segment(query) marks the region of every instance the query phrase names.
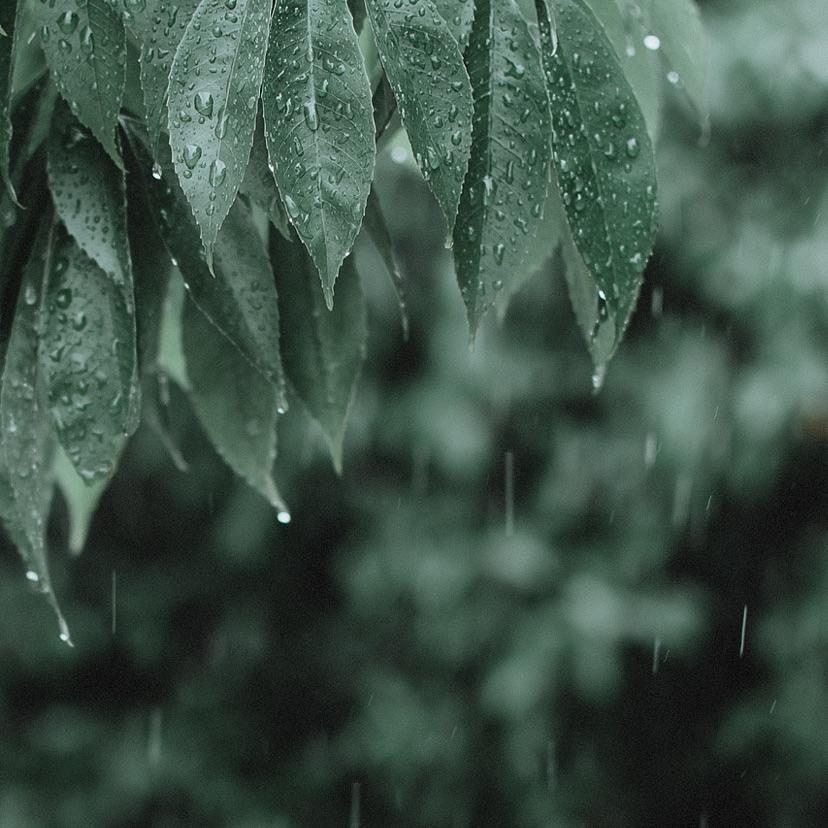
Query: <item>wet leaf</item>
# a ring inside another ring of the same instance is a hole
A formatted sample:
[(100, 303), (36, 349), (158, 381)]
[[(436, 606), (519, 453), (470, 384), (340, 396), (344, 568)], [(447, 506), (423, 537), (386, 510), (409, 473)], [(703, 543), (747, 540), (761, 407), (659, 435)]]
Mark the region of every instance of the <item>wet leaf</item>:
[(0, 6), (0, 176), (12, 200), (17, 201), (10, 174), (10, 147), (12, 134), (11, 105), (13, 72), (16, 52), (15, 25), (23, 0), (6, 0)]
[(441, 15), (448, 24), (455, 39), (463, 50), (467, 47), (475, 11), (474, 0), (434, 0), (436, 6)]
[(235, 199), (244, 176), (252, 147), (272, 5), (271, 0), (237, 0), (229, 10), (225, 0), (201, 0), (177, 49), (171, 68), (168, 105), (170, 144), (176, 172), (199, 228), (208, 266), (212, 269), (213, 250), (219, 231)]
[(59, 217), (82, 250), (119, 285), (128, 285), (132, 282), (130, 254), (127, 233), (125, 176), (123, 171), (116, 168), (108, 158), (100, 153), (99, 148), (89, 132), (74, 118), (66, 105), (61, 102), (56, 109), (48, 144), (48, 175), (52, 199)]
[(305, 249), (298, 241), (291, 242), (271, 231), (271, 253), (279, 298), (282, 352), (287, 376), (311, 415), (320, 425), (327, 439), (335, 468), (341, 473), (344, 430), (348, 412), (366, 352), (366, 308), (358, 276), (350, 258), (345, 260), (341, 271), (336, 304), (332, 310), (327, 310), (318, 287), (316, 270)]
[(2, 426), (2, 452), (0, 458), (0, 515), (25, 564), (27, 579), (46, 595), (57, 617), (61, 638), (71, 644), (69, 632), (54, 595), (49, 574), (46, 545), (46, 527), (53, 491), (52, 460), (55, 443), (54, 433), (49, 415), (45, 381), (38, 357), (38, 332), (45, 274), (49, 267), (49, 220), (47, 216), (22, 279), (4, 365), (0, 401), (0, 422)]
[(492, 307), (524, 261), (528, 241), (538, 230), (548, 183), (549, 110), (540, 58), (527, 24), (513, 0), (483, 0), (476, 4), (477, 11), (466, 56), (475, 102), (472, 153), (460, 206), (460, 217), (454, 229), (454, 263), (473, 336), (485, 312)]
[(47, 3), (34, 3), (40, 18), (40, 42), (60, 93), (68, 103), (73, 114), (90, 129), (116, 164), (122, 166), (116, 139), (115, 128), (122, 101), (125, 81), (126, 44), (124, 28), (120, 14), (108, 0), (87, 0), (81, 3), (76, 0), (51, 0)]
[(127, 439), (137, 427), (139, 412), (139, 389), (137, 378), (136, 338), (132, 283), (117, 285), (80, 248), (60, 225), (55, 228), (51, 259), (44, 299), (45, 316), (42, 327), (40, 357), (51, 409), (59, 440), (83, 480), (89, 483), (112, 476)]
[(235, 203), (218, 237), (215, 251), (214, 276), (210, 273), (204, 260), (198, 231), (171, 164), (169, 148), (159, 147), (158, 179), (149, 173), (153, 163), (142, 133), (129, 121), (127, 127), (131, 146), (143, 174), (141, 178), (151, 204), (161, 237), (188, 287), (191, 296), (200, 309), (232, 344), (265, 378), (279, 389), (283, 388), (284, 380), (279, 350), (276, 295), (269, 263), (261, 238), (251, 220), (248, 209), (239, 201)]
[(287, 510), (273, 480), (272, 471), (276, 455), (276, 424), (280, 408), (277, 392), (235, 349), (227, 347), (223, 337), (190, 300), (185, 303), (183, 319), (183, 346), (189, 385), (189, 395), (197, 416), (215, 449), (233, 471), (258, 492), (281, 514), (287, 514)]
[(307, 247), (318, 270), (328, 307), (332, 307), (334, 286), (341, 264), (351, 249), (361, 225), (374, 170), (375, 148), (371, 91), (346, 0), (284, 0), (277, 5), (272, 28), (279, 35), (271, 40), (262, 94), (268, 152), (289, 219)]
[(598, 287), (593, 299), (599, 321), (587, 337), (596, 368), (602, 370), (620, 341), (637, 301), (644, 269), (653, 247), (657, 222), (655, 161), (644, 117), (612, 47), (594, 16), (581, 0), (554, 0), (557, 44), (553, 38), (546, 0), (536, 0), (551, 104), (553, 128), (553, 158), (566, 217), (581, 258)]
[(366, 0), (366, 5), (385, 73), (391, 86), (418, 165), (445, 216), (450, 236), (454, 226), (471, 150), (472, 90), (461, 52), (446, 23), (431, 0), (421, 0), (415, 6), (395, 0)]
[(82, 552), (87, 540), (91, 523), (99, 502), (108, 485), (109, 480), (99, 480), (87, 485), (80, 477), (63, 449), (58, 447), (55, 457), (54, 469), (55, 481), (66, 503), (69, 519), (69, 549), (72, 554), (78, 555)]
[(151, 146), (154, 154), (162, 132), (167, 130), (167, 99), (170, 71), (177, 48), (200, 0), (177, 0), (173, 3), (163, 0), (127, 0), (125, 18), (128, 26), (134, 33), (140, 45), (140, 77), (145, 109), (145, 118)]

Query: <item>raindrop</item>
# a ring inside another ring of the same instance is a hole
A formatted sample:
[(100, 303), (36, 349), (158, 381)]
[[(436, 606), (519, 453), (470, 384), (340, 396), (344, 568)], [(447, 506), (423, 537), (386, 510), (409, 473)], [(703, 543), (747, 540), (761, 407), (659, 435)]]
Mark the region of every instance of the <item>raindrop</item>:
[(212, 94), (208, 92), (197, 92), (194, 98), (194, 106), (198, 113), (205, 117), (211, 118), (213, 113), (214, 101)]
[(660, 39), (657, 35), (653, 34), (649, 34), (644, 37), (643, 42), (646, 48), (652, 51), (657, 51), (661, 47), (661, 43)]
[(277, 514), (277, 521), (282, 524), (286, 525), (290, 523), (292, 518), (290, 513), (285, 510), (280, 510)]

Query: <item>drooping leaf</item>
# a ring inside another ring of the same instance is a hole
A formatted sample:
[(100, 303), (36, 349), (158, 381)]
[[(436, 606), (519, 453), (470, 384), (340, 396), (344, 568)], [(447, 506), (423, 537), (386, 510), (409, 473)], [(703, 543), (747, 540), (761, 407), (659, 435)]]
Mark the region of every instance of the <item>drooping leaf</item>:
[(17, 201), (10, 174), (10, 147), (12, 134), (11, 105), (12, 86), (16, 47), (15, 39), (16, 23), (23, 0), (5, 0), (0, 6), (0, 176), (12, 200)]
[(476, 4), (477, 10), (466, 56), (475, 102), (472, 153), (461, 201), (460, 216), (454, 231), (454, 263), (473, 336), (482, 317), (524, 262), (527, 239), (537, 233), (547, 189), (550, 126), (548, 104), (540, 58), (528, 26), (514, 0), (482, 0)]
[(629, 14), (623, 14), (617, 0), (585, 0), (612, 44), (627, 79), (635, 94), (642, 112), (645, 118), (651, 139), (655, 142), (659, 133), (661, 117), (663, 74), (658, 56), (655, 52), (645, 47), (638, 26)]
[(273, 174), (270, 170), (264, 131), (264, 123), (261, 115), (257, 120), (256, 130), (249, 164), (240, 191), (265, 211), (271, 223), (285, 236), (289, 236), (289, 224)]
[(394, 247), (376, 191), (372, 186), (367, 205), (364, 225), (392, 281), (398, 301), (404, 340), (408, 341), (409, 327), (405, 282), (395, 254)]
[(271, 253), (279, 298), (282, 351), (287, 376), (311, 415), (320, 425), (327, 439), (335, 468), (340, 473), (342, 466), (342, 448), (346, 418), (366, 353), (366, 309), (358, 276), (350, 258), (346, 259), (341, 270), (336, 303), (332, 310), (327, 310), (318, 287), (316, 270), (304, 247), (298, 241), (288, 242), (279, 233), (271, 232)]
[(87, 540), (92, 519), (99, 503), (108, 485), (109, 480), (98, 480), (88, 485), (81, 479), (62, 447), (58, 447), (55, 456), (54, 471), (55, 481), (65, 500), (69, 519), (69, 549), (72, 554), (78, 555), (82, 552)]
[(272, 29), (279, 34), (271, 39), (262, 94), (268, 152), (290, 221), (309, 250), (320, 275), (327, 304), (332, 307), (335, 278), (359, 231), (373, 175), (375, 154), (371, 91), (346, 0), (282, 0), (276, 7)]
[(130, 255), (127, 230), (125, 176), (109, 159), (101, 154), (98, 146), (89, 133), (72, 115), (67, 106), (61, 102), (56, 109), (48, 145), (48, 178), (53, 202), (58, 215), (81, 249), (118, 284), (124, 286), (132, 282)]
[(646, 263), (652, 251), (657, 223), (655, 160), (644, 117), (612, 47), (594, 16), (581, 0), (554, 0), (557, 44), (555, 44), (546, 0), (536, 0), (545, 66), (549, 88), (553, 127), (553, 157), (567, 220), (580, 255), (598, 287), (594, 299), (599, 321), (587, 339), (597, 368), (603, 368), (620, 341), (636, 303)]
[(397, 110), (397, 103), (392, 89), (384, 72), (374, 93), (372, 101), (375, 127), (375, 134), (378, 150), (381, 148), (380, 139), (386, 133)]
[(244, 176), (252, 147), (272, 6), (271, 0), (236, 0), (229, 10), (225, 0), (201, 0), (181, 39), (171, 67), (168, 105), (170, 142), (176, 172), (199, 228), (208, 266), (212, 269), (213, 250), (219, 231), (235, 199)]
[(198, 231), (171, 164), (169, 147), (160, 146), (158, 176), (149, 174), (153, 162), (141, 133), (132, 122), (127, 122), (127, 133), (142, 173), (141, 180), (145, 187), (162, 239), (185, 280), (191, 296), (202, 312), (259, 372), (278, 389), (283, 389), (284, 379), (279, 351), (276, 295), (266, 251), (246, 207), (237, 200), (217, 240), (213, 276), (209, 271), (203, 257)]
[(450, 27), (453, 36), (463, 51), (468, 44), (475, 12), (474, 0), (434, 0), (438, 10)]
[(55, 440), (46, 397), (46, 388), (38, 356), (38, 330), (40, 323), (43, 284), (49, 265), (49, 217), (45, 217), (37, 242), (22, 279), (4, 365), (0, 398), (0, 423), (2, 427), (2, 456), (0, 460), (0, 512), (4, 522), (24, 561), (27, 579), (46, 595), (56, 615), (62, 640), (71, 644), (69, 632), (54, 595), (49, 574), (46, 545), (46, 523), (50, 508), (53, 487), (52, 462)]
[(348, 6), (354, 21), (354, 29), (358, 34), (362, 32), (366, 16), (365, 4), (364, 0), (348, 0)]
[(131, 279), (127, 285), (117, 285), (80, 248), (61, 226), (56, 226), (50, 266), (44, 298), (45, 318), (42, 325), (40, 359), (48, 390), (49, 402), (59, 440), (83, 480), (89, 482), (111, 477), (127, 439), (137, 427), (139, 412), (139, 388), (137, 380), (136, 336)]
[(417, 162), (446, 219), (450, 236), (453, 229), (471, 151), (471, 128), (473, 106), (471, 85), (460, 50), (446, 23), (431, 0), (421, 0), (415, 6), (395, 0), (366, 0), (366, 5), (385, 73), (392, 88)]
[(61, 94), (68, 103), (72, 112), (97, 138), (117, 165), (122, 166), (115, 129), (123, 95), (125, 80), (126, 46), (125, 31), (120, 13), (109, 0), (51, 0), (45, 3), (34, 3), (40, 18), (40, 40), (46, 59)]
[(264, 497), (282, 515), (289, 514), (273, 480), (272, 471), (276, 455), (276, 424), (280, 406), (276, 390), (234, 349), (227, 347), (223, 337), (189, 299), (185, 304), (183, 322), (183, 346), (190, 389), (189, 395), (197, 416), (214, 447), (231, 469)]
[(177, 48), (200, 0), (177, 0), (173, 3), (163, 0), (128, 0), (125, 4), (125, 22), (134, 33), (140, 45), (140, 77), (145, 110), (145, 118), (151, 147), (154, 153), (162, 132), (167, 129), (167, 99), (170, 71)]

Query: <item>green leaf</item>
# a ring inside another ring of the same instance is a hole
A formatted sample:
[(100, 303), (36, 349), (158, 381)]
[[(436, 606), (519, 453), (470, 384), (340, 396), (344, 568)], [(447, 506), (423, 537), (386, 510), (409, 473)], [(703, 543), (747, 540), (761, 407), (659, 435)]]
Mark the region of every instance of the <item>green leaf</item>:
[(5, 360), (0, 397), (0, 423), (2, 427), (2, 456), (0, 460), (0, 512), (11, 537), (17, 546), (27, 570), (27, 579), (45, 594), (56, 615), (62, 640), (71, 645), (69, 632), (54, 595), (48, 569), (46, 542), (46, 527), (53, 491), (52, 462), (55, 440), (49, 415), (45, 384), (38, 356), (38, 330), (40, 323), (43, 284), (49, 264), (48, 226), (51, 220), (47, 218), (42, 227), (32, 255), (23, 274)]
[(474, 0), (433, 0), (440, 14), (448, 24), (455, 39), (463, 50), (467, 47), (475, 12)]
[(80, 248), (60, 225), (54, 231), (52, 258), (44, 300), (46, 315), (42, 325), (40, 358), (49, 394), (49, 402), (59, 439), (82, 479), (87, 483), (112, 476), (127, 439), (137, 427), (139, 412), (139, 388), (137, 380), (136, 336), (131, 279), (127, 284), (117, 285)]
[(171, 68), (169, 92), (169, 135), (176, 172), (199, 228), (208, 266), (212, 270), (213, 250), (219, 231), (235, 199), (245, 174), (252, 146), (271, 14), (271, 0), (237, 0), (229, 10), (225, 0), (201, 0), (177, 49)]
[(60, 93), (69, 104), (73, 114), (90, 129), (119, 168), (122, 162), (116, 140), (115, 126), (122, 100), (125, 82), (126, 42), (124, 28), (120, 14), (108, 0), (86, 0), (83, 4), (73, 0), (50, 0), (50, 2), (33, 4), (39, 11), (41, 44)]
[(471, 160), (461, 201), (460, 217), (454, 232), (455, 266), (473, 337), (480, 321), (524, 262), (528, 240), (537, 232), (548, 185), (549, 108), (540, 59), (531, 33), (514, 0), (482, 0), (476, 4), (477, 11), (466, 56), (474, 94), (475, 109)]
[(0, 6), (0, 176), (12, 200), (16, 202), (16, 197), (10, 174), (10, 147), (12, 134), (11, 105), (13, 74), (16, 50), (15, 26), (23, 0), (6, 0)]
[(386, 75), (394, 93), (416, 160), (446, 219), (450, 236), (454, 226), (471, 150), (471, 127), (473, 108), (471, 84), (457, 43), (431, 0), (420, 0), (416, 7), (393, 0), (366, 0), (366, 6)]
[(279, 512), (280, 520), (289, 521), (289, 513), (273, 481), (272, 470), (276, 455), (276, 424), (280, 408), (278, 396), (273, 386), (261, 377), (235, 349), (227, 347), (222, 336), (190, 300), (184, 306), (183, 329), (183, 346), (190, 389), (189, 395), (197, 416), (214, 447), (231, 469), (264, 497)]
[[(631, 5), (628, 13), (638, 18), (643, 43), (656, 48), (669, 70), (668, 80), (684, 89), (703, 121), (709, 115), (706, 89), (707, 60), (706, 41), (699, 9), (694, 0), (638, 0), (637, 5)], [(637, 10), (641, 15), (634, 15)]]
[(408, 341), (409, 329), (405, 282), (394, 251), (394, 247), (376, 191), (372, 186), (367, 204), (364, 225), (391, 279), (397, 296), (404, 339)]
[(596, 367), (602, 371), (620, 341), (637, 301), (645, 265), (653, 249), (657, 224), (655, 162), (645, 120), (612, 47), (594, 16), (581, 0), (554, 0), (557, 43), (553, 38), (546, 0), (536, 0), (552, 111), (554, 161), (567, 220), (580, 255), (598, 287), (593, 297), (599, 322), (586, 336)]
[(291, 242), (271, 231), (271, 252), (279, 298), (282, 351), (287, 376), (311, 415), (320, 425), (328, 441), (335, 469), (342, 472), (342, 449), (346, 418), (365, 356), (367, 335), (365, 303), (358, 277), (351, 258), (346, 259), (341, 270), (335, 307), (330, 311), (325, 308), (318, 286), (315, 268), (305, 249), (298, 241)]
[(645, 118), (651, 139), (655, 142), (660, 131), (663, 77), (660, 62), (657, 54), (644, 46), (638, 27), (629, 14), (623, 14), (617, 0), (585, 0), (612, 44), (627, 79), (634, 91), (640, 107)]
[(91, 522), (99, 502), (107, 487), (109, 480), (100, 480), (88, 485), (81, 479), (71, 461), (62, 448), (58, 447), (55, 458), (54, 469), (55, 481), (65, 500), (69, 517), (69, 548), (72, 554), (78, 555), (82, 552), (87, 540)]
[(171, 164), (169, 147), (159, 146), (158, 179), (149, 172), (153, 162), (144, 139), (132, 121), (126, 123), (131, 146), (143, 174), (141, 178), (158, 225), (159, 232), (176, 265), (180, 270), (192, 298), (203, 313), (255, 368), (283, 394), (284, 378), (279, 350), (277, 317), (278, 305), (267, 253), (246, 207), (238, 200), (233, 207), (217, 240), (213, 276), (209, 271), (203, 257), (198, 231)]
[(67, 106), (61, 102), (56, 109), (48, 144), (48, 175), (52, 199), (59, 217), (82, 250), (119, 285), (126, 286), (132, 282), (130, 255), (127, 232), (125, 176), (99, 149), (92, 137), (71, 114)]
[(266, 143), (264, 133), (264, 125), (263, 118), (258, 117), (250, 159), (240, 191), (265, 211), (270, 222), (285, 236), (289, 236), (289, 224), (273, 174), (270, 170)]
[(141, 2), (126, 1), (125, 20), (128, 26), (134, 33), (140, 45), (140, 77), (145, 110), (145, 118), (151, 147), (154, 154), (163, 130), (167, 129), (167, 100), (170, 72), (177, 47), (181, 41), (185, 30), (200, 0), (176, 0), (175, 4), (164, 0), (145, 0)]
[(327, 305), (332, 308), (334, 286), (340, 266), (352, 247), (361, 225), (374, 170), (375, 146), (371, 91), (346, 0), (283, 0), (276, 7), (272, 29), (279, 34), (270, 43), (262, 95), (268, 152), (289, 218), (312, 256), (320, 275)]

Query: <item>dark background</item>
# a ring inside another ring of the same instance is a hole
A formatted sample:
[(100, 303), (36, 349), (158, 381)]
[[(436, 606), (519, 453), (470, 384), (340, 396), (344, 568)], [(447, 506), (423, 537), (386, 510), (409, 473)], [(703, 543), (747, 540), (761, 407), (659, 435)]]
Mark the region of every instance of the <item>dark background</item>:
[[(438, 210), (398, 141), (379, 159), (378, 178), (409, 286), (412, 337), (404, 343), (390, 282), (367, 241), (356, 250), (371, 309), (369, 355), (346, 435), (344, 477), (336, 478), (318, 433), (296, 404), (280, 425), (279, 483), (294, 518), (283, 527), (265, 502), (235, 481), (213, 452), (182, 397), (173, 392), (173, 430), (191, 471), (178, 472), (152, 433), (139, 431), (94, 521), (90, 542), (78, 560), (67, 555), (67, 512), (58, 500), (51, 528), (52, 570), (77, 647), (60, 644), (47, 604), (27, 589), (19, 559), (4, 539), (0, 556), (0, 826), (452, 826), (817, 826), (828, 809), (828, 203), (828, 13), (814, 0), (721, 1), (703, 6), (710, 45), (710, 131), (706, 137), (675, 92), (667, 98), (659, 156), (662, 228), (637, 314), (600, 394), (592, 395), (590, 363), (573, 320), (558, 259), (545, 263), (516, 297), (501, 328), (490, 323), (472, 354)], [(514, 532), (507, 532), (506, 452), (514, 461)], [(117, 578), (115, 634), (112, 630), (112, 578)]]

